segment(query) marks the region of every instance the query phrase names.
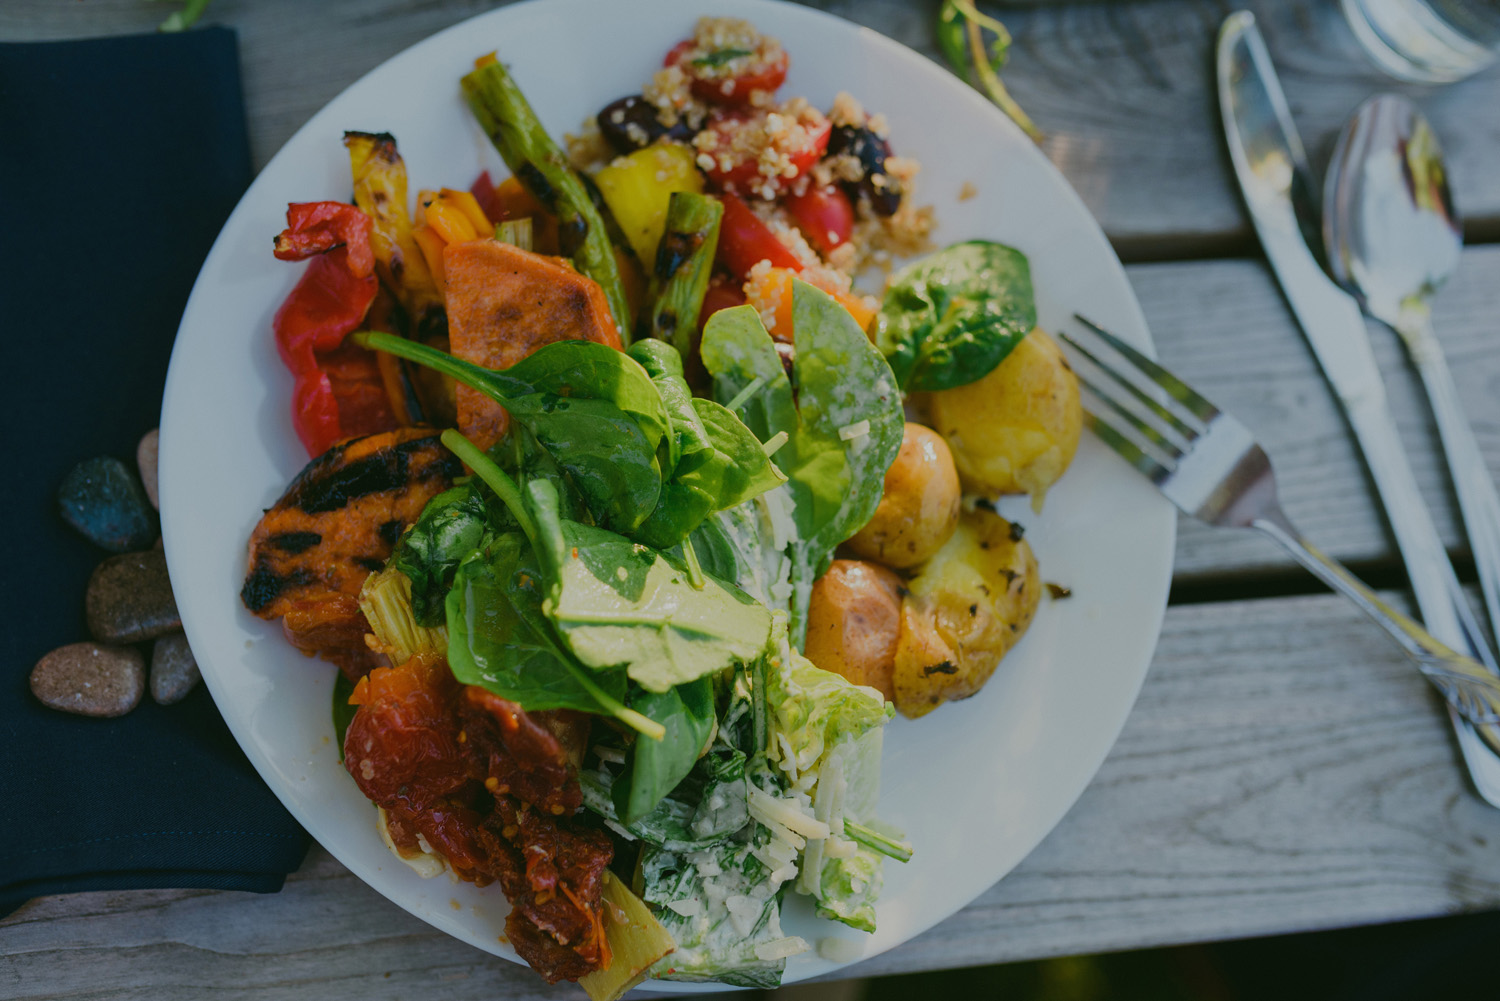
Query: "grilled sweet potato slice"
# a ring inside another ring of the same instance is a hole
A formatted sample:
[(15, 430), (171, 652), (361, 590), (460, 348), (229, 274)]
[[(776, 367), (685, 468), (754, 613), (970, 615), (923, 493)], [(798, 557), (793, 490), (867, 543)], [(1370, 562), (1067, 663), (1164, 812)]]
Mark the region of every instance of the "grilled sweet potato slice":
[(369, 628), (357, 604), (360, 588), (369, 573), (381, 569), (405, 528), (417, 519), (431, 497), (451, 486), (463, 467), (431, 429), (406, 428), (342, 442), (308, 464), (258, 524), (249, 541), (249, 571), (240, 595), (249, 611), (270, 621), (281, 617), (288, 640), (304, 652), (323, 655), (355, 678), (371, 665), (363, 637)]
[[(448, 245), (444, 252), (450, 345), (453, 355), (490, 369), (507, 369), (547, 343), (584, 338), (619, 349), (623, 346), (599, 284), (556, 259), (491, 240), (478, 240)], [(460, 384), (456, 398), (459, 429), (484, 450), (502, 438), (509, 420), (502, 406), (487, 397)]]

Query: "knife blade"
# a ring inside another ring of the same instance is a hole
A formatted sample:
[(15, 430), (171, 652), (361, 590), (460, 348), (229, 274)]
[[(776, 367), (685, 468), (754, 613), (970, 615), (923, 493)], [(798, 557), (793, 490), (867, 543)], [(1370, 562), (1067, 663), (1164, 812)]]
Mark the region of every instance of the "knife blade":
[[(1255, 229), (1275, 275), (1355, 433), (1396, 536), (1426, 628), (1439, 640), (1500, 672), (1460, 586), (1412, 472), (1388, 408), (1384, 386), (1358, 303), (1327, 277), (1308, 242), (1317, 240), (1316, 188), (1273, 65), (1250, 11), (1232, 13), (1220, 29), (1217, 51), (1218, 96), (1231, 159)], [(1476, 788), (1491, 805), (1500, 806), (1500, 727), (1484, 727), (1482, 734), (1450, 709), (1450, 716)]]

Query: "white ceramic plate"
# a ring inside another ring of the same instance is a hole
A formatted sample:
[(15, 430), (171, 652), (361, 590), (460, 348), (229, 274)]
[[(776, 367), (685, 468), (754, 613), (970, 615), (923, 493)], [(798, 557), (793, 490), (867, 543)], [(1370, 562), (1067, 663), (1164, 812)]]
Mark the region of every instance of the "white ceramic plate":
[[(249, 615), (239, 601), (249, 533), (307, 459), (289, 424), (290, 377), (276, 357), (270, 320), (301, 269), (272, 259), (270, 238), (283, 227), (287, 202), (347, 198), (350, 187), (342, 130), (390, 131), (397, 136), (414, 187), (467, 186), (483, 167), (498, 179), (508, 174), (460, 100), (458, 80), (478, 55), (498, 49), (554, 137), (572, 129), (610, 100), (636, 91), (700, 13), (743, 15), (784, 42), (793, 59), (784, 94), (805, 96), (824, 108), (841, 89), (888, 116), (895, 150), (923, 161), (917, 196), (937, 207), (939, 243), (984, 236), (1017, 246), (1030, 256), (1042, 326), (1058, 330), (1078, 310), (1148, 348), (1146, 325), (1119, 262), (1082, 203), (1044, 156), (992, 106), (941, 67), (882, 36), (823, 13), (764, 0), (611, 3), (600, 0), (544, 0), (494, 10), (426, 39), (372, 71), (311, 119), (261, 173), (230, 218), (202, 268), (178, 333), (165, 395), (160, 464), (166, 552), (186, 631), (217, 705), (250, 759), (298, 821), (343, 864), (391, 900), (440, 929), (491, 953), (516, 958), (500, 936), (508, 906), (497, 889), (420, 878), (386, 852), (373, 826), (374, 811), (340, 766), (329, 714), (333, 667), (297, 654), (276, 628)], [(883, 816), (906, 831), (917, 852), (909, 865), (889, 864), (873, 937), (817, 919), (792, 895), (785, 926), (813, 942), (830, 935), (860, 941), (864, 958), (892, 948), (956, 912), (1012, 869), (1057, 823), (1090, 781), (1122, 727), (1147, 670), (1165, 605), (1174, 543), (1174, 512), (1144, 481), (1086, 437), (1071, 470), (1051, 494), (1041, 518), (1019, 504), (1009, 512), (1025, 525), (1046, 579), (1073, 588), (1070, 600), (1044, 601), (1033, 627), (981, 694), (918, 721), (894, 720), (885, 743)], [(789, 961), (787, 982), (826, 973), (838, 965), (812, 956)], [(978, 194), (958, 200), (967, 181)]]

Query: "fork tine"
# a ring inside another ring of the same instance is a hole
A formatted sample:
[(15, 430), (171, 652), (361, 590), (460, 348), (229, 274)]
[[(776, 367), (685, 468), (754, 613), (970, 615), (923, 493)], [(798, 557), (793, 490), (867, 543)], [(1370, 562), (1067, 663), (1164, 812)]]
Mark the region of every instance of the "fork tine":
[(1174, 375), (1161, 367), (1125, 342), (1087, 318), (1075, 313), (1074, 317), (1097, 335), (1149, 377), (1175, 400), (1180, 403), (1201, 420), (1206, 422), (1211, 420), (1220, 413), (1210, 402), (1194, 391)]
[(1175, 462), (1190, 448), (1196, 434), (1189, 434), (1178, 440), (1168, 437), (1096, 385), (1081, 373), (1076, 373), (1081, 384), (1095, 400), (1105, 405), (1133, 428), (1164, 457)]
[[(1102, 372), (1129, 392), (1131, 396), (1176, 433), (1181, 445), (1178, 451), (1184, 451), (1196, 437), (1203, 432), (1204, 428), (1193, 426), (1155, 400), (1114, 368), (1108, 365), (1066, 333), (1059, 333), (1059, 338), (1069, 345)], [(1107, 402), (1118, 411), (1131, 418), (1133, 423), (1140, 424), (1139, 420), (1130, 414), (1107, 393), (1103, 392), (1095, 385), (1089, 383), (1089, 388), (1102, 400)], [(1081, 373), (1078, 378), (1083, 381)]]
[(1137, 470), (1155, 483), (1160, 484), (1170, 476), (1171, 470), (1149, 455), (1134, 442), (1092, 412), (1085, 411), (1084, 419), (1097, 437)]

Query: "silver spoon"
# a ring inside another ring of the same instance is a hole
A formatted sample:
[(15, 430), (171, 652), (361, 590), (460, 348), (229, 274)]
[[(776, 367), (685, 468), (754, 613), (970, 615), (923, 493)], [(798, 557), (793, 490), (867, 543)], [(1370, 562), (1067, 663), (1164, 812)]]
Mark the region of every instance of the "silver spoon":
[(1458, 266), (1463, 240), (1459, 218), (1453, 207), (1440, 145), (1418, 107), (1399, 95), (1382, 94), (1368, 100), (1357, 109), (1340, 136), (1326, 177), (1323, 220), (1324, 240), (1333, 277), (1358, 298), (1365, 312), (1392, 327), (1401, 337), (1429, 395), (1476, 564), (1492, 629), (1500, 632), (1500, 500), (1469, 423), (1463, 414), (1448, 366), (1432, 328), (1429, 300)]

